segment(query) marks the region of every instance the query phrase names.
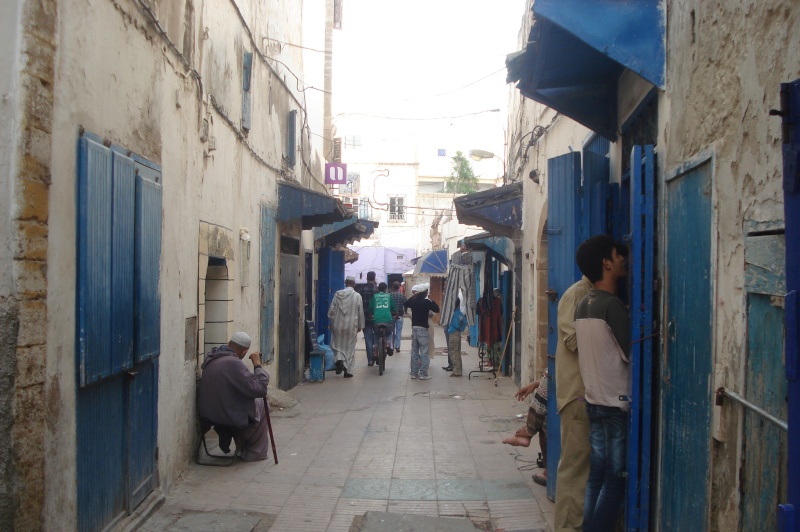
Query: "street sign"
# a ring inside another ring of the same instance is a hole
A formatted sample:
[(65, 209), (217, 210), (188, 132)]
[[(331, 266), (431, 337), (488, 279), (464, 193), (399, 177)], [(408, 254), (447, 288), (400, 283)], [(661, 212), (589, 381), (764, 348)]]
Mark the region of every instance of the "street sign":
[(340, 185), (346, 184), (347, 180), (347, 165), (342, 163), (325, 163), (325, 184)]

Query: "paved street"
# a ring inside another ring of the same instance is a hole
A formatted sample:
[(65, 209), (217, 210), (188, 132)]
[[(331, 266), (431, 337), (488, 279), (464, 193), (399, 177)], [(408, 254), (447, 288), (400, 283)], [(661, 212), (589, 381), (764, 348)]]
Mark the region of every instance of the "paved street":
[[(515, 385), (512, 378), (499, 378), (496, 388), (489, 374), (475, 374), (470, 381), (465, 373), (478, 368), (476, 350), (464, 344), (464, 378), (451, 378), (441, 367), (447, 364), (446, 356), (436, 355), (430, 366), (431, 381), (412, 380), (409, 376), (410, 340), (404, 338), (401, 352), (388, 359), (386, 373), (379, 377), (377, 366), (368, 368), (361, 338), (354, 377), (348, 380), (327, 371), (325, 383), (305, 383), (290, 391), (300, 401), (295, 407), (271, 414), (280, 463), (276, 465), (270, 453), (269, 461), (237, 464), (227, 468), (190, 465), (181, 479), (167, 495), (165, 504), (145, 523), (141, 530), (213, 530), (348, 531), (354, 519), (370, 511), (370, 522), (376, 521), (374, 512), (468, 519), (483, 530), (551, 530), (553, 504), (546, 499), (545, 488), (532, 483), (531, 474), (536, 471), (537, 437), (529, 448), (514, 448), (500, 443), (523, 423), (528, 404), (514, 401)], [(440, 350), (445, 344), (442, 329), (436, 327), (436, 345)]]

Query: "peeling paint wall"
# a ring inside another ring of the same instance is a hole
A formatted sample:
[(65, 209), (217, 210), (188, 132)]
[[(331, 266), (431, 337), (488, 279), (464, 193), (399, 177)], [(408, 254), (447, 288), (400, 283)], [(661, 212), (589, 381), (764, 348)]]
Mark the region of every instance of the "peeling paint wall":
[[(718, 369), (717, 382), (712, 383), (713, 388), (723, 386), (736, 392), (743, 392), (746, 343), (746, 295), (744, 291), (744, 248), (745, 228), (749, 222), (771, 223), (783, 220), (780, 118), (768, 116), (770, 109), (779, 108), (779, 84), (800, 77), (800, 14), (794, 1), (759, 2), (746, 0), (709, 2), (685, 0), (669, 2), (667, 10), (668, 46), (667, 71), (668, 87), (662, 99), (660, 126), (664, 149), (659, 153), (666, 171), (704, 150), (714, 151), (714, 206), (716, 253), (716, 301), (714, 362)], [(710, 442), (712, 471), (710, 490), (710, 530), (735, 530), (739, 523), (739, 470), (741, 457), (742, 429), (740, 416), (730, 415), (728, 419), (726, 443)]]

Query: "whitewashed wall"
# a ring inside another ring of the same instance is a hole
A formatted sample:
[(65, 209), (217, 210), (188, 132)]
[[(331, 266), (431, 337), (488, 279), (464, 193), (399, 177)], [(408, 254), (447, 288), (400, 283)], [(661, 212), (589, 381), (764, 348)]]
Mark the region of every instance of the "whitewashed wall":
[[(302, 44), (302, 3), (242, 1), (189, 3), (158, 3), (153, 12), (168, 35), (162, 37), (137, 1), (59, 1), (58, 36), (53, 122), (53, 183), (51, 188), (49, 256), (51, 272), (59, 272), (49, 278), (47, 372), (55, 385), (55, 403), (47, 439), (45, 529), (56, 529), (75, 518), (75, 357), (74, 348), (75, 262), (75, 189), (78, 128), (82, 127), (163, 166), (163, 216), (161, 278), (161, 347), (158, 414), (159, 476), (162, 490), (168, 491), (193, 452), (196, 360), (187, 360), (184, 351), (184, 320), (199, 313), (198, 257), (203, 247), (199, 229), (203, 223), (218, 225), (233, 234), (234, 260), (228, 262), (233, 284), (232, 327), (250, 332), (254, 345), (259, 345), (259, 247), (260, 203), (276, 205), (276, 181), (281, 173), (319, 191), (323, 160), (311, 145), (304, 96), (293, 75), (303, 76), (302, 50), (263, 39), (268, 36), (281, 41)], [(246, 135), (241, 131), (243, 53), (257, 48), (286, 64), (260, 60), (254, 52), (252, 86), (252, 128)], [(286, 120), (289, 109), (298, 109), (298, 155), (294, 173), (286, 169)], [(247, 286), (243, 285), (237, 261), (239, 228), (248, 228), (253, 239)], [(309, 112), (322, 114), (321, 103), (315, 100)], [(208, 124), (209, 141), (201, 140), (205, 120)], [(240, 21), (237, 5), (253, 39)]]

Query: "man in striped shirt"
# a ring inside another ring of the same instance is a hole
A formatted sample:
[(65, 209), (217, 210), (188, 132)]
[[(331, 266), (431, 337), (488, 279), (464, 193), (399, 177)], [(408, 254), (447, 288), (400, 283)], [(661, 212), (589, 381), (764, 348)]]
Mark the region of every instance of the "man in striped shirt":
[(392, 286), (391, 296), (396, 311), (394, 316), (392, 334), (392, 347), (394, 351), (399, 352), (403, 327), (404, 307), (406, 300), (399, 282), (395, 281)]

